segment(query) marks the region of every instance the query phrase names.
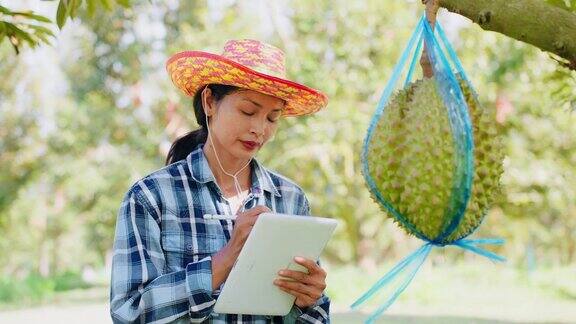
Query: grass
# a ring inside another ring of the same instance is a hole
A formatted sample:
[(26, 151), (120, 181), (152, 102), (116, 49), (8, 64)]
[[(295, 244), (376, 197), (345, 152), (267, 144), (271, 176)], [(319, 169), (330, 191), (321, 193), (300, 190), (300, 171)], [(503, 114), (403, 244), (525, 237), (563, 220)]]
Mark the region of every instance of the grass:
[(0, 278), (0, 304), (32, 304), (39, 303), (57, 293), (74, 289), (91, 287), (90, 285), (82, 280), (81, 275), (76, 272), (65, 272), (49, 277), (44, 277), (36, 273), (32, 273), (21, 279), (8, 277)]
[[(482, 323), (486, 321), (493, 322), (573, 322), (576, 317), (576, 266), (569, 267), (537, 270), (530, 273), (504, 264), (496, 264), (480, 259), (467, 263), (463, 263), (456, 266), (444, 265), (434, 267), (426, 262), (413, 281), (399, 298), (386, 312), (386, 322), (409, 322), (413, 320), (429, 323), (448, 322)], [(342, 315), (333, 322), (347, 323), (358, 322), (383, 302), (392, 292), (391, 286), (386, 288), (361, 307), (359, 312), (350, 312), (349, 306), (394, 265), (389, 264), (371, 272), (361, 271), (352, 267), (329, 269), (328, 292), (332, 299), (333, 312)]]

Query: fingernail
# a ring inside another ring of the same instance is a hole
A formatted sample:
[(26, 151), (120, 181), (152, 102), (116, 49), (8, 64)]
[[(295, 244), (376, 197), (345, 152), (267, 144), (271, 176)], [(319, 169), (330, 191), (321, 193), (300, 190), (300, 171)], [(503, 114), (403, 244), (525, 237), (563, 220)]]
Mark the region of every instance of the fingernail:
[(295, 257), (295, 261), (299, 262), (303, 262), (306, 260), (304, 258), (300, 257)]
[(286, 273), (286, 271), (282, 270), (280, 270), (279, 273), (279, 275), (285, 275)]

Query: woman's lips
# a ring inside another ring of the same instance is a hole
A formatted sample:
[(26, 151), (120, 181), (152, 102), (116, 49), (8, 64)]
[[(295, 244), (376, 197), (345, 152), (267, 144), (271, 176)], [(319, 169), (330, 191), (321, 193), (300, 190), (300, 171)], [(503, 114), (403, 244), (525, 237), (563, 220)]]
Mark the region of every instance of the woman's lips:
[(256, 142), (250, 141), (241, 141), (241, 142), (245, 148), (249, 150), (253, 150), (259, 146), (260, 145)]

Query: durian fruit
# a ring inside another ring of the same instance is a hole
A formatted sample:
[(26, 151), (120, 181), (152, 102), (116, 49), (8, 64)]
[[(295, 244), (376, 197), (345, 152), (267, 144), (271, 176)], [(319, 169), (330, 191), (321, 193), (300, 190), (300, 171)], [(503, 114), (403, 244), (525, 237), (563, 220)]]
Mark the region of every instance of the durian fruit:
[[(448, 207), (453, 185), (455, 148), (447, 110), (439, 93), (434, 79), (427, 79), (414, 82), (391, 97), (384, 113), (373, 130), (373, 135), (369, 143), (367, 156), (368, 170), (380, 194), (420, 232), (429, 240), (434, 240), (441, 232), (447, 218), (452, 218), (454, 212)], [(480, 106), (475, 94), (468, 84), (460, 80), (460, 84), (467, 103), (472, 124), (474, 143), (474, 174), (471, 195), (465, 215), (454, 232), (441, 242), (449, 243), (466, 236), (479, 226), (487, 210), (500, 190), (500, 178), (503, 172), (503, 146), (498, 134), (495, 116), (495, 109), (487, 109)], [(396, 220), (410, 235), (412, 230)]]

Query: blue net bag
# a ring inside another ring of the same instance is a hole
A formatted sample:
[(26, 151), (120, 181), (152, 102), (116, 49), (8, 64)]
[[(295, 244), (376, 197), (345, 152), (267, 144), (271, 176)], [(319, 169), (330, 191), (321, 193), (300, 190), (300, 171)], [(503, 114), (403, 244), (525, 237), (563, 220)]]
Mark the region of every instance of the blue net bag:
[[(502, 170), (503, 149), (495, 130), (494, 119), (479, 104), (476, 93), (441, 26), (437, 22), (434, 31), (424, 16), (418, 23), (383, 92), (369, 126), (362, 153), (362, 171), (371, 194), (378, 204), (407, 232), (425, 241), (422, 246), (400, 262), (375, 284), (353, 304), (351, 308), (357, 308), (385, 286), (393, 282), (400, 282), (378, 309), (366, 321), (371, 322), (386, 310), (408, 286), (429, 254), (433, 247), (455, 246), (499, 262), (506, 259), (480, 247), (486, 244), (503, 244), (502, 239), (466, 239), (479, 226), (495, 195), (499, 190), (499, 181)], [(423, 43), (433, 71), (433, 78), (413, 81), (415, 68), (422, 51)], [(393, 94), (405, 69), (406, 77), (400, 90)]]

